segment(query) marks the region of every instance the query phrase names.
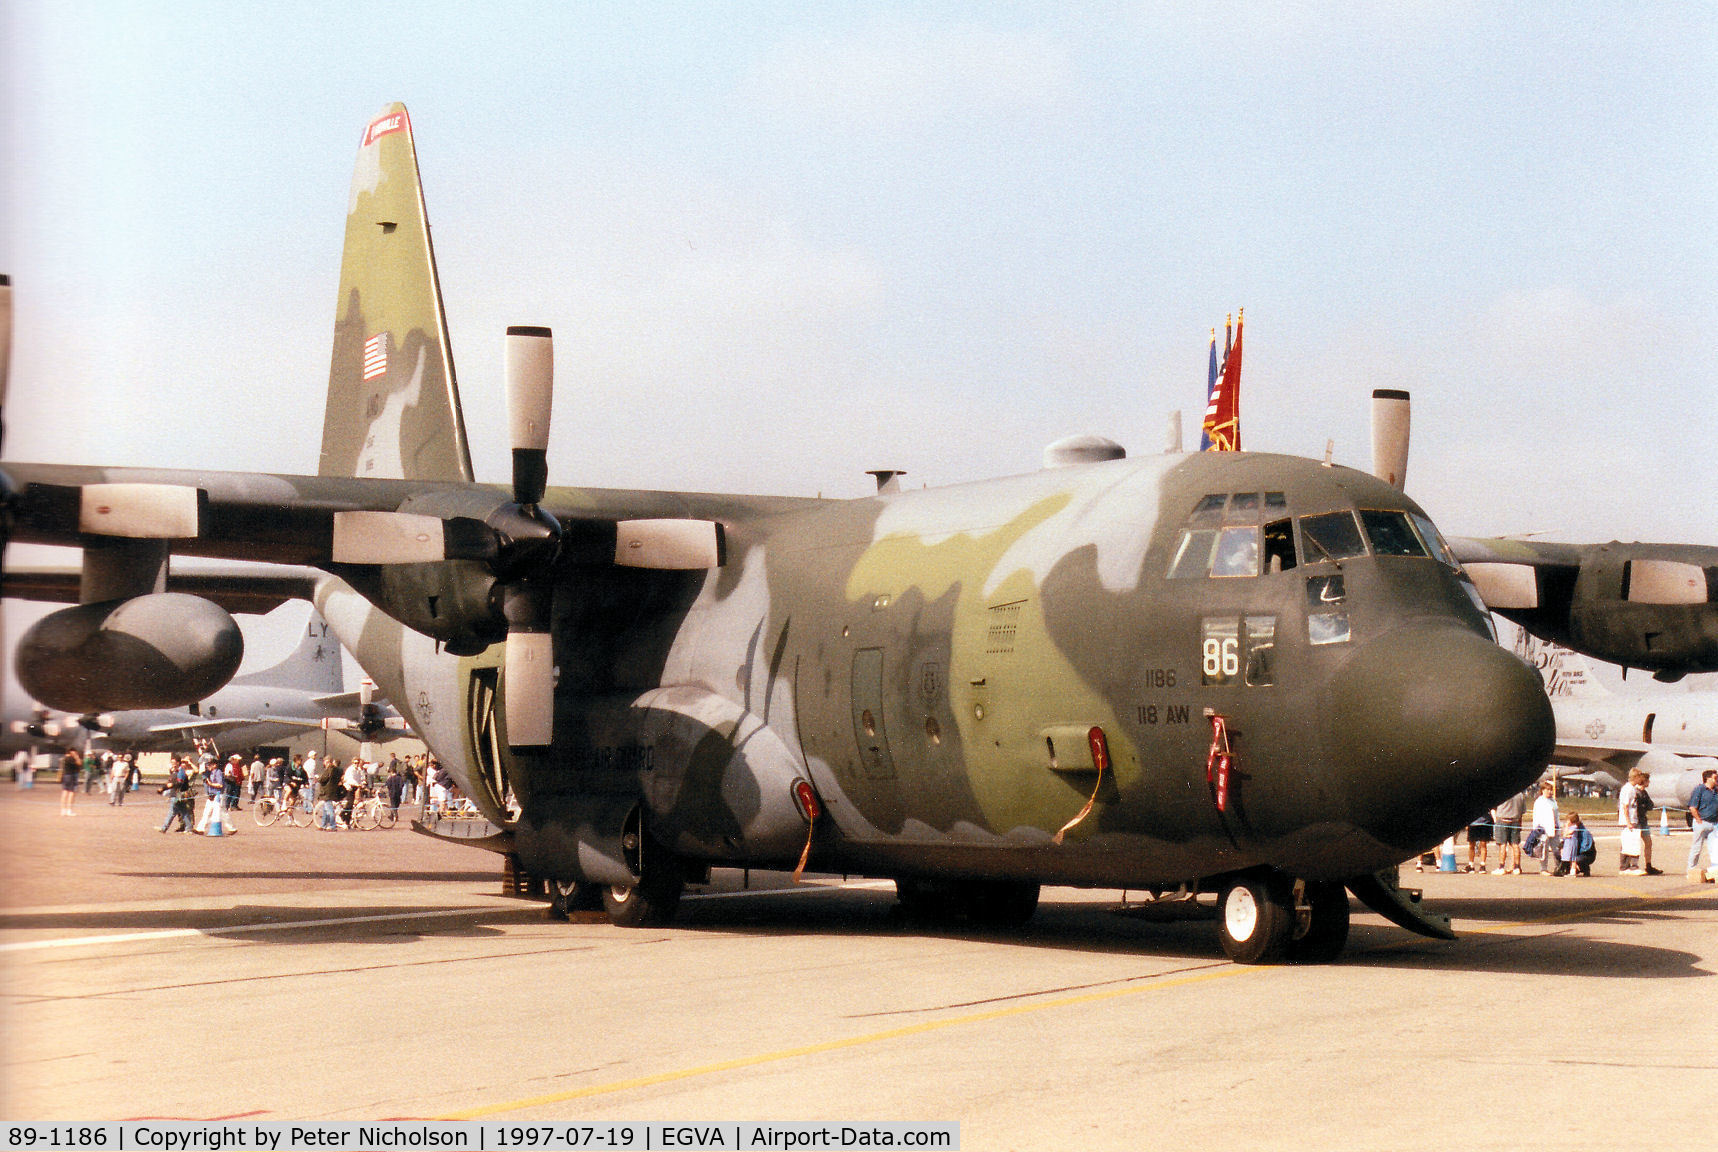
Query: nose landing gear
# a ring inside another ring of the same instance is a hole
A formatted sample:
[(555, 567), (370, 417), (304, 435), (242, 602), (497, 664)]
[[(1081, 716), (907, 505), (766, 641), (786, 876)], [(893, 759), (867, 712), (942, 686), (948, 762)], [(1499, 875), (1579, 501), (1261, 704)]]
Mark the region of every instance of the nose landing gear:
[(1350, 921), (1347, 892), (1341, 883), (1300, 881), (1272, 872), (1250, 872), (1231, 877), (1222, 887), (1219, 902), (1219, 936), (1226, 956), (1240, 964), (1323, 963), (1336, 959), (1345, 944)]

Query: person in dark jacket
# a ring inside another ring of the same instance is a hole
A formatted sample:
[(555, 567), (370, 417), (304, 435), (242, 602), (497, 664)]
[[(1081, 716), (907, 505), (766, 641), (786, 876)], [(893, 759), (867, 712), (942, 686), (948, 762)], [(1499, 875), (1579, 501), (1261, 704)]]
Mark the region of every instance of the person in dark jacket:
[(318, 830), (334, 831), (338, 829), (335, 806), (341, 798), (341, 770), (337, 757), (329, 756), (323, 759), (316, 778), (316, 798), (318, 802)]
[(75, 815), (74, 806), (80, 776), (84, 767), (83, 757), (76, 748), (68, 748), (61, 760), (61, 816)]

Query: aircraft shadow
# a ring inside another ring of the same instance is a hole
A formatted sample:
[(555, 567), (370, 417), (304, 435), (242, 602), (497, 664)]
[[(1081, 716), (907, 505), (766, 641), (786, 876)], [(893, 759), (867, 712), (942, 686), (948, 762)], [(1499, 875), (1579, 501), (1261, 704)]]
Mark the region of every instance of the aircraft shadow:
[[(890, 893), (849, 893), (817, 900), (734, 899), (683, 904), (674, 928), (775, 935), (911, 936), (996, 943), (1008, 946), (1222, 962), (1224, 958), (1214, 928), (1215, 910), (1210, 904), (1149, 903), (1119, 907), (1114, 904), (1045, 902), (1025, 927), (1013, 930), (911, 921), (901, 917)], [(1461, 933), (1462, 919), (1524, 922), (1522, 901), (1477, 901), (1487, 907), (1476, 911), (1468, 902), (1440, 902), (1439, 910), (1455, 913), (1458, 941), (1428, 940), (1387, 924), (1355, 923), (1340, 964), (1376, 967), (1415, 967), (1441, 971), (1601, 977), (1710, 977), (1713, 957), (1678, 949), (1570, 936), (1568, 930), (1584, 924), (1620, 924), (1657, 918), (1676, 910), (1704, 911), (1718, 904), (1717, 900), (1678, 900), (1670, 909), (1576, 900), (1534, 903), (1532, 920), (1555, 917), (1551, 932), (1525, 922), (1520, 933), (1497, 930)], [(1355, 915), (1367, 915), (1356, 902)]]
[(432, 881), (467, 882), (493, 884), (497, 879), (495, 871), (448, 872), (436, 870), (414, 871), (382, 871), (362, 870), (340, 871), (264, 870), (219, 870), (198, 869), (181, 871), (135, 871), (116, 874), (123, 877), (158, 879), (182, 879), (188, 882), (216, 880), (351, 881), (390, 881), (409, 882)]
[[(327, 944), (329, 933), (339, 933), (342, 943), (400, 943), (431, 935), (442, 937), (502, 935), (506, 925), (541, 919), (544, 907), (537, 902), (521, 903), (519, 907), (472, 912), (469, 906), (378, 905), (326, 906), (283, 908), (277, 904), (237, 905), (227, 908), (203, 910), (133, 910), (105, 912), (32, 914), (11, 912), (0, 916), (0, 930), (106, 932), (138, 932), (192, 930), (212, 937), (280, 943)], [(249, 926), (303, 922), (303, 927), (258, 929)], [(366, 922), (353, 923), (355, 917), (367, 918)], [(313, 922), (330, 921), (324, 928)], [(444, 912), (451, 922), (438, 917)]]

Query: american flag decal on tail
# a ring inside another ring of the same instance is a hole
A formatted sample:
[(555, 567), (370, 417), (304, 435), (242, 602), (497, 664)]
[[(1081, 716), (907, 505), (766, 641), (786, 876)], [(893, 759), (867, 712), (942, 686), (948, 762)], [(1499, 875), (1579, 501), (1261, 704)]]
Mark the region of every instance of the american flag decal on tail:
[(367, 381), (384, 375), (387, 371), (387, 356), (388, 333), (379, 333), (367, 340), (364, 346), (363, 369), (363, 379)]

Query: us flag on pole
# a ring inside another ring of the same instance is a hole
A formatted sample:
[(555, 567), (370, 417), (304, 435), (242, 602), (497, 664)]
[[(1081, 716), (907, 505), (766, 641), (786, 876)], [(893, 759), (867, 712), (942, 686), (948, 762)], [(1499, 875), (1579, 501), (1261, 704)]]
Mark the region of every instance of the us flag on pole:
[(382, 332), (372, 337), (364, 344), (363, 369), (363, 380), (370, 380), (383, 375), (387, 372), (387, 332)]
[(1231, 330), (1226, 324), (1225, 351), (1221, 369), (1217, 370), (1215, 334), (1211, 346), (1211, 367), (1207, 409), (1202, 424), (1201, 451), (1239, 451), (1239, 382), (1242, 359), (1242, 327), (1245, 313), (1242, 309), (1240, 321)]

